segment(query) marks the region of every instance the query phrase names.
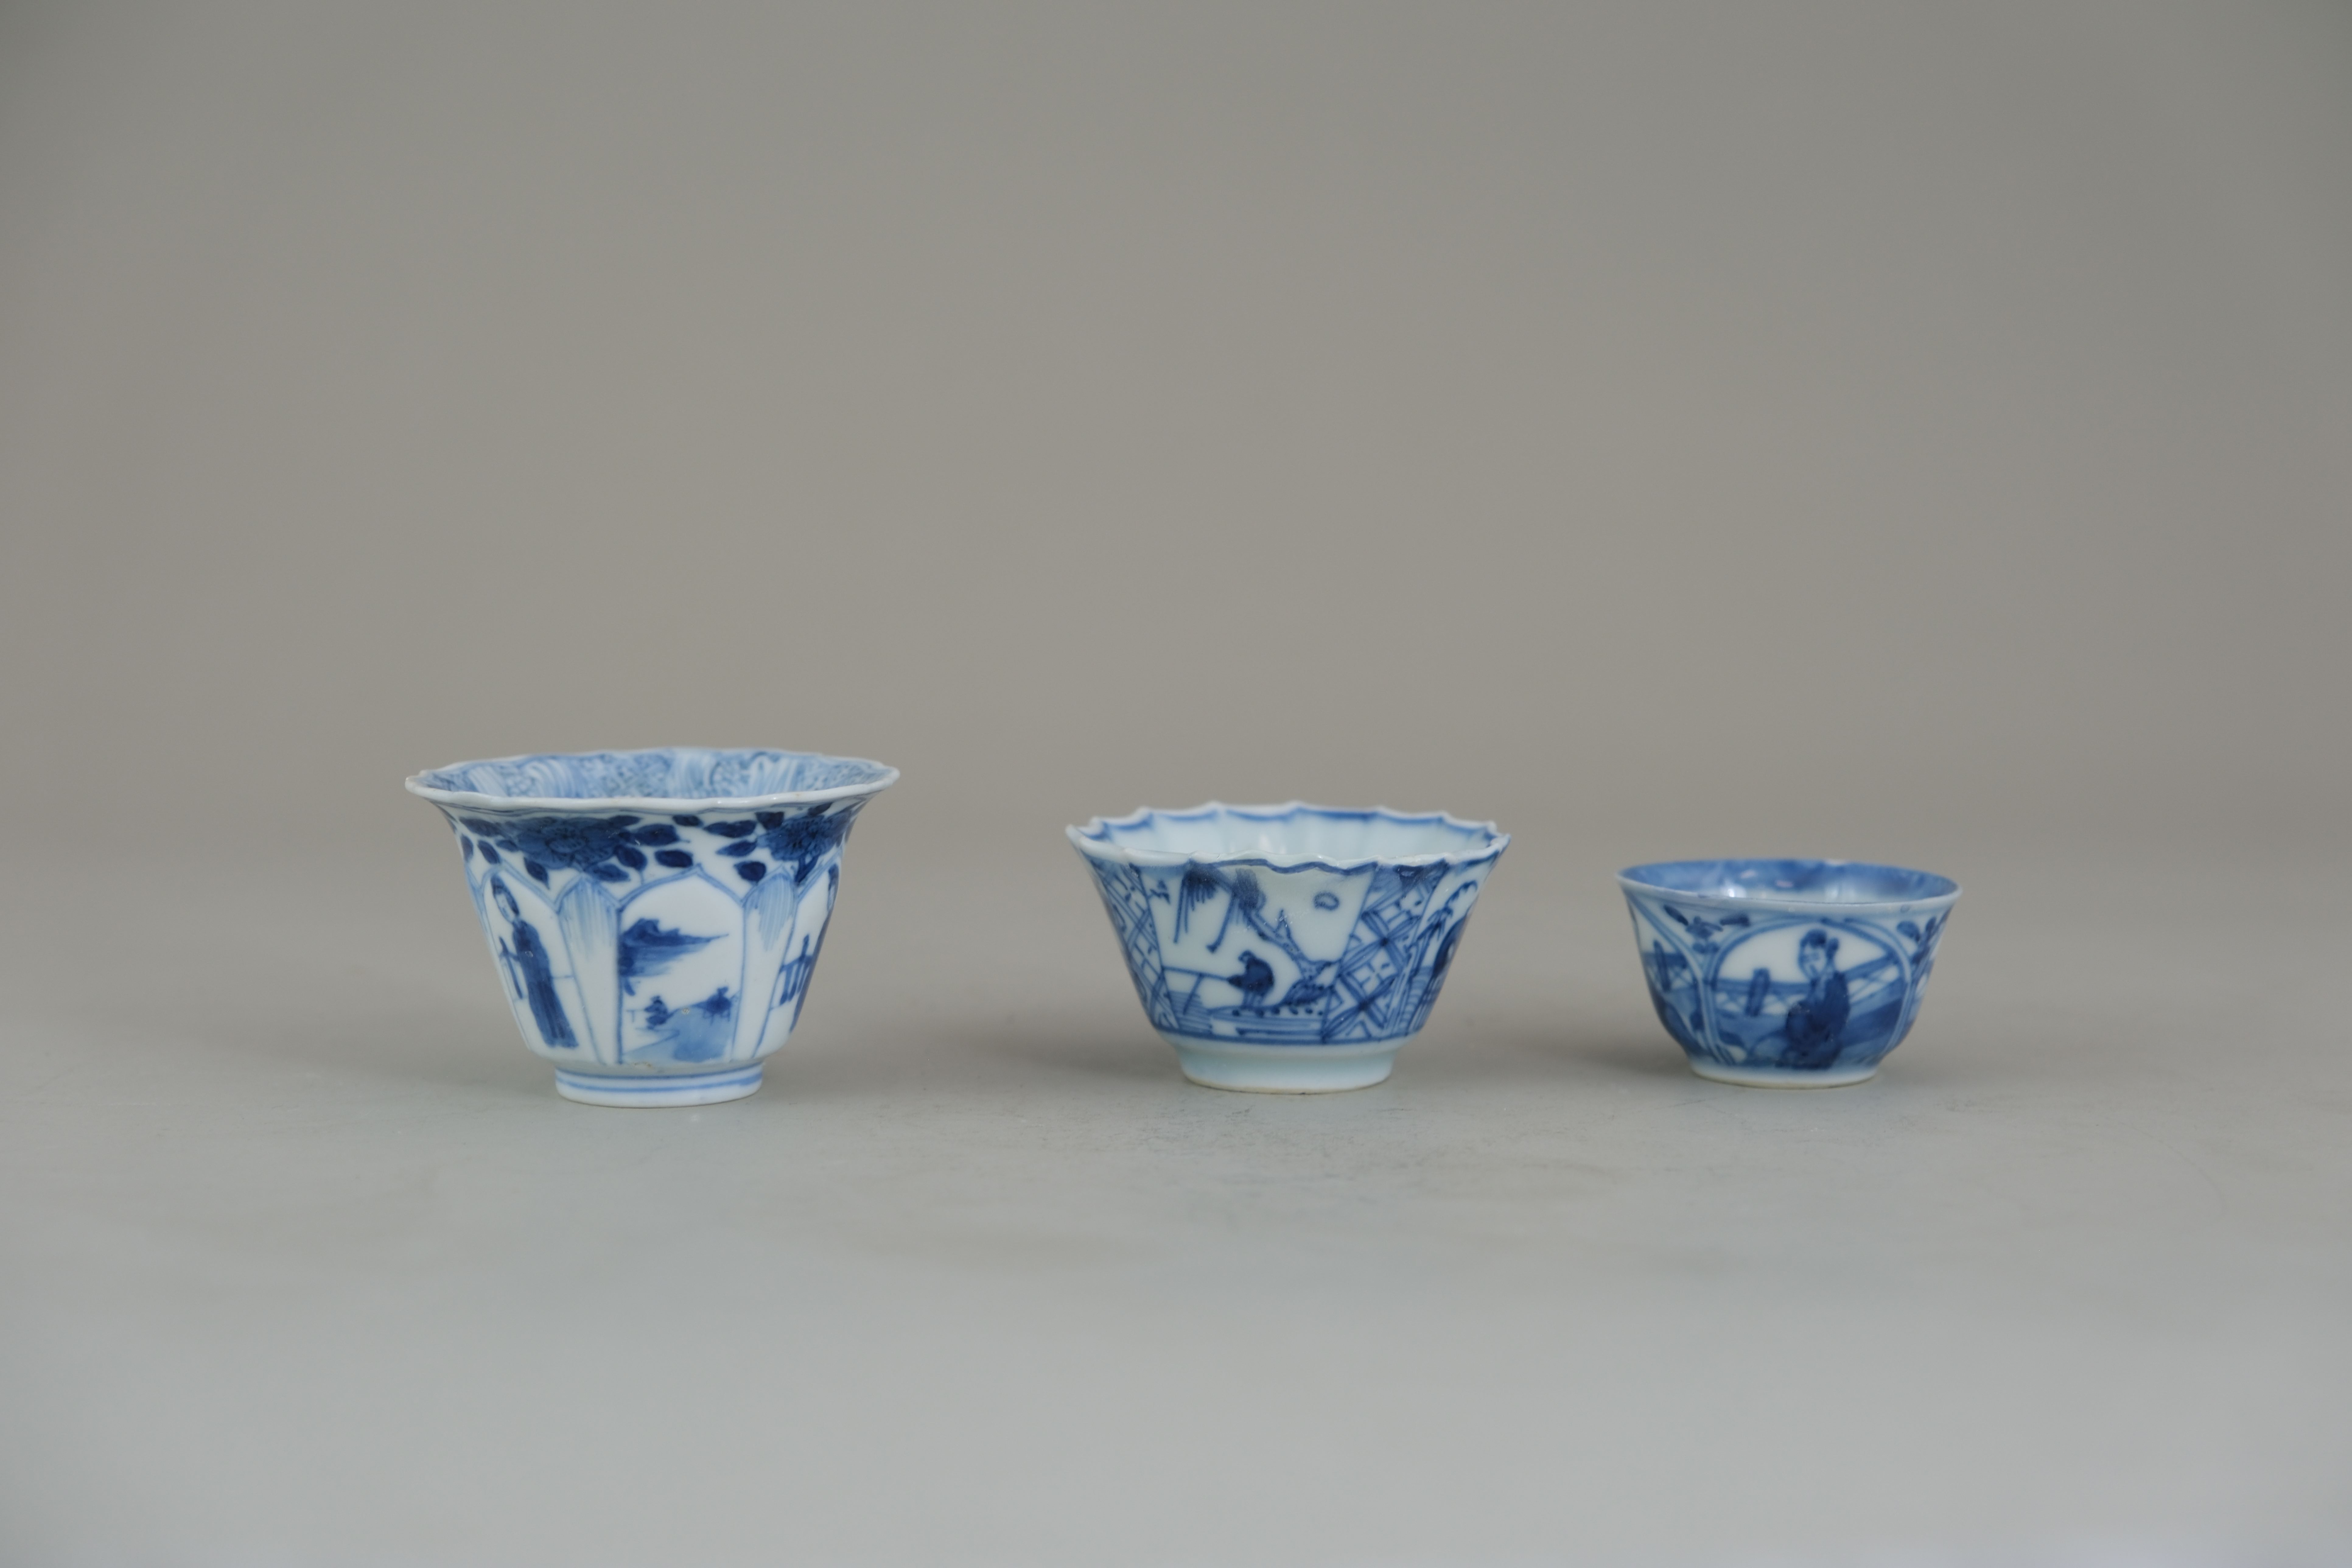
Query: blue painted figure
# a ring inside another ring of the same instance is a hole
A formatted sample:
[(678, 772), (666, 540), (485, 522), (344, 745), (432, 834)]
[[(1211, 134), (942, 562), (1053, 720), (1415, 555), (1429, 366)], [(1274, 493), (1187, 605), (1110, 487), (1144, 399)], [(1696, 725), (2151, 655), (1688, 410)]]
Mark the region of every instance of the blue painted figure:
[[(1787, 1045), (1780, 1058), (1783, 1066), (1795, 1068), (1817, 1068), (1830, 1066), (1836, 1060), (1851, 1007), (1847, 979), (1834, 968), (1839, 942), (1823, 930), (1807, 931), (1799, 946), (1799, 965), (1808, 983), (1805, 996), (1790, 1004), (1783, 1026)], [(1769, 982), (1769, 970), (1758, 970), (1757, 980)]]
[(517, 995), (526, 1001), (544, 1043), (558, 1048), (576, 1048), (577, 1043), (558, 994), (547, 950), (535, 925), (524, 918), (509, 889), (494, 874), (489, 879), (492, 897), (509, 925), (509, 936), (499, 942), (499, 952)]
[(1244, 1006), (1260, 1007), (1275, 981), (1275, 973), (1272, 967), (1250, 950), (1244, 950), (1237, 955), (1243, 968), (1240, 973), (1230, 978), (1228, 982), (1243, 994)]

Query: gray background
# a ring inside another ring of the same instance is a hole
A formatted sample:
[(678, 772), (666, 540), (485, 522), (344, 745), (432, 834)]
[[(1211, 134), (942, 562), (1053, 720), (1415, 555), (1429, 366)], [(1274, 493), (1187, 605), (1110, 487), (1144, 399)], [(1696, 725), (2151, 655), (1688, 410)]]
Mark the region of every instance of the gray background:
[[(7, 784), (0, 933), (0, 1557), (17, 1562), (1614, 1562), (2326, 1559), (2352, 1552), (2352, 1087), (2342, 1001), (2352, 556), (2352, 14), (2340, 5), (132, 6), (0, 6), (0, 731)], [(500, 1009), (440, 823), (397, 780), (463, 756), (677, 742), (795, 745), (884, 758), (907, 775), (866, 817), (804, 1033), (755, 1100), (689, 1115), (562, 1105)], [(1062, 824), (1213, 796), (1447, 807), (1517, 834), (1436, 1021), (1388, 1087), (1318, 1100), (1187, 1089), (1137, 1011)], [(1868, 1089), (1782, 1097), (1690, 1079), (1647, 1012), (1609, 873), (1635, 858), (1822, 852), (1929, 865), (1968, 885), (1921, 1030)]]

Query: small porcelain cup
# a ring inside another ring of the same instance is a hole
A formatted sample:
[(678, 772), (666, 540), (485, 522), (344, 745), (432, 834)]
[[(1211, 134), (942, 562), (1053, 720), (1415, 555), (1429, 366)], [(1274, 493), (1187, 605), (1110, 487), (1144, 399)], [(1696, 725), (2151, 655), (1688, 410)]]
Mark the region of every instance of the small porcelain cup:
[(1948, 878), (1898, 868), (1830, 860), (1734, 858), (1640, 865), (1620, 873), (1655, 1011), (1700, 1077), (1750, 1087), (1824, 1088), (1866, 1081), (1916, 1019), (1941, 934), (1961, 889)]
[(765, 1059), (785, 1044), (801, 1011), (835, 900), (844, 843), (858, 812), (898, 774), (876, 762), (788, 752), (668, 748), (636, 752), (534, 755), (456, 764), (408, 778), (406, 788), (441, 808), (459, 840), (469, 890), (524, 1044), (555, 1065), (558, 1092), (573, 1100), (607, 1106), (691, 1106), (742, 1098), (759, 1089)]
[(1144, 811), (1066, 830), (1095, 876), (1150, 1022), (1175, 1049), (1185, 1077), (1209, 1088), (1274, 1092), (1321, 1092), (1369, 1087), (1390, 1077), (1398, 1050), (1423, 1026), (1453, 962), (1470, 910), (1508, 838), (1490, 823), (1468, 823), (1445, 815), (1328, 808), (1296, 803), (1273, 806), (1206, 805), (1188, 812)]

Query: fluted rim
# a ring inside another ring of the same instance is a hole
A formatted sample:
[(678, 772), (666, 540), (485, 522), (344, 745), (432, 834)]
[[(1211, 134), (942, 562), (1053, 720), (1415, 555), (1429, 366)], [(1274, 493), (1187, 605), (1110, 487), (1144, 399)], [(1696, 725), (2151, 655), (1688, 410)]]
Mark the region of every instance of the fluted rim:
[[(1249, 866), (1286, 871), (1318, 868), (1343, 873), (1381, 867), (1444, 865), (1456, 868), (1495, 860), (1511, 840), (1494, 822), (1463, 819), (1444, 812), (1406, 813), (1381, 806), (1363, 808), (1325, 806), (1296, 800), (1275, 805), (1234, 805), (1214, 801), (1184, 811), (1146, 807), (1119, 817), (1095, 816), (1084, 826), (1067, 826), (1065, 832), (1077, 850), (1094, 859), (1135, 866)], [(1314, 853), (1279, 854), (1251, 847), (1226, 852), (1140, 848), (1118, 844), (1108, 836), (1115, 830), (1140, 826), (1150, 822), (1197, 820), (1218, 816), (1272, 822), (1305, 815), (1336, 819), (1377, 820), (1408, 826), (1438, 824), (1465, 833), (1484, 835), (1484, 842), (1464, 850), (1402, 856), (1344, 857)]]

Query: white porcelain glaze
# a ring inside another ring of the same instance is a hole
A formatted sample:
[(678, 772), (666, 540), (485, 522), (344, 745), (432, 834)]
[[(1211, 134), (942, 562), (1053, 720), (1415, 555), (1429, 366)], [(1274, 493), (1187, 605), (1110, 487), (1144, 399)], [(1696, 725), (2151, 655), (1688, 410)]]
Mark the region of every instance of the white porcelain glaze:
[(537, 755), (457, 764), (408, 779), (407, 789), (440, 807), (458, 837), (472, 899), (524, 1044), (556, 1065), (559, 1092), (580, 1102), (620, 1106), (688, 1106), (740, 1098), (759, 1089), (764, 1060), (782, 1047), (795, 1025), (835, 904), (844, 844), (855, 817), (898, 773), (879, 763), (810, 753), (669, 748), (646, 752)]
[(1368, 1087), (1389, 1077), (1398, 1050), (1423, 1026), (1451, 966), (1472, 907), (1508, 839), (1493, 826), (1445, 816), (1292, 804), (1272, 806), (1207, 805), (1185, 812), (1144, 811), (1066, 830), (1095, 875), (1150, 1025), (1173, 1047), (1186, 1077), (1208, 1087), (1272, 1092), (1320, 1092)]

